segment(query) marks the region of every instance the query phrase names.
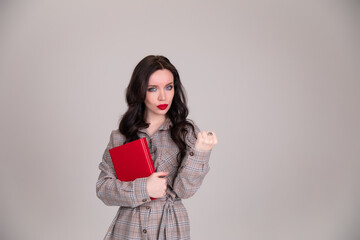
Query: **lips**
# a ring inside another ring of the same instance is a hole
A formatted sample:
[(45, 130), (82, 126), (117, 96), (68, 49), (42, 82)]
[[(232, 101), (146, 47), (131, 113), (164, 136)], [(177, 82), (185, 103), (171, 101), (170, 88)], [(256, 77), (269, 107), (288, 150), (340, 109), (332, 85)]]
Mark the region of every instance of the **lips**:
[(167, 108), (168, 104), (160, 104), (162, 105), (158, 105), (157, 107), (162, 110), (165, 110)]

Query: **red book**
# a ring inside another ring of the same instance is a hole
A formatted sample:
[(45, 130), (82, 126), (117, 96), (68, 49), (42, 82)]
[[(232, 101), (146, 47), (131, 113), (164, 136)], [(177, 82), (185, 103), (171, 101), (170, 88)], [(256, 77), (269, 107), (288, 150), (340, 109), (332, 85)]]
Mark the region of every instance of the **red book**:
[(145, 137), (139, 139), (122, 145), (111, 149), (109, 151), (114, 167), (117, 177), (121, 181), (133, 181), (138, 178), (149, 177), (155, 170), (146, 139)]

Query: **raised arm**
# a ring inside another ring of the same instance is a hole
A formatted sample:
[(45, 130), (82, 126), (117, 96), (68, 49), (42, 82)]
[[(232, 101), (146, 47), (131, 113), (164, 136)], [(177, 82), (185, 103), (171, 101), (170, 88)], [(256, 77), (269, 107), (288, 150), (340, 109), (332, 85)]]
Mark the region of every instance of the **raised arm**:
[(193, 132), (189, 132), (186, 138), (186, 142), (188, 146), (188, 149), (179, 169), (176, 177), (174, 181), (173, 189), (179, 198), (185, 199), (193, 196), (200, 187), (206, 175), (210, 170), (209, 161), (211, 150), (217, 143), (217, 139), (215, 133), (211, 132), (212, 133), (206, 132), (208, 131), (201, 132), (195, 124), (195, 133), (197, 137), (195, 139)]

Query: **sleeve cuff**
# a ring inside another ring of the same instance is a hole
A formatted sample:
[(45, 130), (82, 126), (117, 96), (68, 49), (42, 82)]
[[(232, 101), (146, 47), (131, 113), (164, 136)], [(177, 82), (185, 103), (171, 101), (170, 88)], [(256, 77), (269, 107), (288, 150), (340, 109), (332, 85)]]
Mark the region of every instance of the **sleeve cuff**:
[(203, 151), (199, 150), (196, 149), (191, 147), (187, 153), (188, 157), (188, 159), (192, 159), (190, 160), (200, 163), (207, 163), (209, 160), (211, 152), (211, 150), (207, 151)]
[(147, 182), (147, 178), (139, 178), (134, 180), (134, 191), (135, 205), (137, 206), (147, 202), (151, 201), (146, 189)]

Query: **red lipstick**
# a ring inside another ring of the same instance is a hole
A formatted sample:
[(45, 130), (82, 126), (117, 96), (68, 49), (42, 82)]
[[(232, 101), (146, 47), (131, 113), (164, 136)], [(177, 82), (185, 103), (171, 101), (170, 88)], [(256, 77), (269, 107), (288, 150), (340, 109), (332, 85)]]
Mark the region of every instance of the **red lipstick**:
[(165, 110), (167, 108), (168, 104), (160, 104), (162, 105), (158, 105), (157, 107), (162, 110)]

